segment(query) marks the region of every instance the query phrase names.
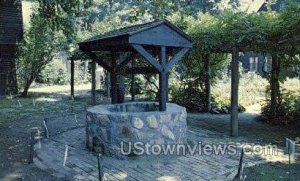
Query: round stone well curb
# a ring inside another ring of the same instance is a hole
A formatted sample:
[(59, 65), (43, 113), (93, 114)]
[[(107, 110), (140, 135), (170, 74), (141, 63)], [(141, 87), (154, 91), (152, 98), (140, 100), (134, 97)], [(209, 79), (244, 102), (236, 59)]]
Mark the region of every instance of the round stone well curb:
[(158, 111), (158, 102), (127, 102), (129, 103), (99, 105), (91, 107), (87, 110), (86, 121), (86, 140), (87, 148), (92, 151), (115, 157), (123, 158), (125, 156), (121, 154), (121, 148), (129, 152), (134, 143), (147, 144), (153, 145), (156, 144), (162, 145), (163, 144), (182, 144), (186, 143), (186, 137), (187, 127), (186, 118), (187, 114), (185, 108), (173, 103), (167, 103), (167, 111)]

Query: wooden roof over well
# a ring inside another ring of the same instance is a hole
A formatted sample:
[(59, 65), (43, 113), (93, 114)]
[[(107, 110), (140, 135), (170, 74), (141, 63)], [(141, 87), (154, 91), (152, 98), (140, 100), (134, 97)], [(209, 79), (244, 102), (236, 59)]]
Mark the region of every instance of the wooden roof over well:
[(89, 39), (83, 42), (79, 43), (80, 49), (84, 51), (132, 51), (133, 49), (131, 45), (134, 44), (140, 44), (146, 46), (161, 46), (172, 47), (176, 48), (181, 47), (192, 48), (192, 41), (190, 37), (184, 32), (168, 21), (166, 20), (156, 20), (151, 22), (131, 26), (115, 30)]

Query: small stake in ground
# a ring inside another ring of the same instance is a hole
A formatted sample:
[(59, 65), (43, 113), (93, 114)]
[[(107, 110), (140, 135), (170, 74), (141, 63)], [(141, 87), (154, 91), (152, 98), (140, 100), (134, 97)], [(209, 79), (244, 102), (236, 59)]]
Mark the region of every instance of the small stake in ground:
[(243, 162), (244, 152), (244, 148), (242, 148), (241, 153), (239, 164), (238, 172), (235, 178), (237, 178), (241, 180), (243, 180), (247, 177), (246, 176), (245, 177), (243, 173), (244, 171)]
[(289, 157), (289, 181), (291, 181), (291, 161), (294, 162), (295, 160), (295, 142), (287, 138), (286, 139), (286, 150)]
[(39, 129), (37, 133), (38, 139), (38, 148), (41, 149), (41, 138), (40, 131)]
[(69, 149), (68, 145), (64, 145), (66, 146), (64, 157), (63, 165), (65, 168), (67, 159), (68, 153), (68, 147)]
[(19, 100), (17, 100), (20, 108), (21, 106), (22, 108), (22, 105)]
[(30, 148), (29, 163), (28, 161), (29, 164), (33, 163), (34, 151), (35, 137), (35, 132), (33, 131), (31, 132), (30, 141)]
[(49, 138), (49, 135), (47, 125), (47, 119), (45, 118), (43, 122), (44, 123), (45, 133), (45, 137), (48, 138)]
[(34, 108), (36, 105), (34, 97), (32, 101), (33, 103)]
[(97, 155), (98, 167), (99, 177), (99, 181), (103, 181), (103, 174), (102, 159), (102, 155), (100, 154)]
[(74, 118), (76, 123), (79, 122), (77, 120), (77, 116), (78, 115), (74, 114)]

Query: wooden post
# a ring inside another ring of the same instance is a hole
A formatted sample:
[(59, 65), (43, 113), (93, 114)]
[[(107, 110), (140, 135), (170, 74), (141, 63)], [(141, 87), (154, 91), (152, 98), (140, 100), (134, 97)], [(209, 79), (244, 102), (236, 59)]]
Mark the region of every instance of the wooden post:
[(92, 70), (91, 75), (92, 73), (91, 77), (92, 75), (92, 80), (91, 84), (92, 82), (91, 95), (91, 105), (96, 105), (96, 76), (95, 78), (96, 74), (96, 61), (94, 60), (92, 60), (92, 67), (91, 65)]
[(116, 53), (112, 52), (111, 63), (110, 82), (111, 80), (111, 102), (112, 104), (116, 104), (118, 101), (118, 87), (117, 74), (116, 70), (117, 66), (117, 60)]
[(71, 56), (71, 63), (70, 61), (71, 71), (71, 75), (70, 79), (71, 87), (71, 99), (74, 100), (74, 60)]
[(33, 163), (34, 154), (34, 150), (35, 138), (35, 133), (36, 132), (32, 131), (30, 137), (30, 153), (28, 162), (29, 164)]
[(206, 54), (203, 56), (204, 60), (205, 77), (205, 89), (206, 95), (205, 93), (206, 99), (206, 111), (209, 112), (211, 111), (211, 68), (209, 58), (209, 54)]
[(45, 117), (43, 121), (44, 127), (44, 132), (45, 136), (44, 134), (45, 138), (49, 138), (49, 134), (48, 125), (48, 119), (46, 118)]
[(103, 165), (102, 160), (103, 162), (102, 155), (100, 154), (97, 155), (98, 170), (98, 177), (99, 181), (103, 181), (104, 179), (103, 169)]
[(271, 77), (270, 81), (271, 91), (271, 117), (274, 121), (277, 117), (277, 109), (278, 105), (279, 89), (279, 79), (278, 81), (280, 65), (278, 59), (279, 58), (275, 55), (273, 55), (272, 58), (272, 64)]
[[(131, 74), (131, 101), (135, 101), (135, 76), (133, 72)], [(135, 61), (133, 58), (131, 65), (132, 69), (135, 65)]]
[(165, 46), (161, 46), (161, 51), (160, 62), (162, 69), (160, 72), (159, 77), (159, 110), (162, 111), (166, 111), (167, 93), (167, 80), (166, 63), (166, 48)]
[(239, 76), (239, 56), (237, 47), (234, 47), (232, 51), (231, 73), (231, 136), (238, 136), (238, 94)]
[(238, 172), (236, 176), (234, 177), (241, 180), (243, 179), (243, 162), (244, 152), (244, 148), (242, 148), (241, 153), (240, 159), (239, 162)]
[(118, 75), (118, 80), (117, 78), (118, 82), (118, 103), (123, 103), (125, 98), (125, 91), (124, 76), (122, 75)]
[(105, 76), (106, 85), (106, 89), (107, 95), (110, 99), (111, 96), (110, 91), (111, 87), (110, 74), (107, 70)]
[(168, 95), (169, 91), (169, 72), (166, 72), (166, 102), (169, 102), (169, 93)]

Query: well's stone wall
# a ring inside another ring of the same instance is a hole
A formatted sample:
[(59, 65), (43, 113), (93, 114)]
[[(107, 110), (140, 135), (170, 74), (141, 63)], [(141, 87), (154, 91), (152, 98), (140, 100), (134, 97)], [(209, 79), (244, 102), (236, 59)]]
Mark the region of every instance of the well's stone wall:
[(158, 103), (154, 102), (130, 102), (130, 103), (102, 105), (92, 107), (87, 110), (86, 139), (87, 147), (92, 151), (116, 157), (123, 157), (120, 152), (121, 146), (121, 142), (131, 144), (137, 142), (141, 142), (151, 144), (182, 144), (186, 142), (186, 132), (187, 128), (186, 123), (186, 110), (185, 108), (172, 103), (167, 103), (167, 110), (162, 112), (158, 111)]

